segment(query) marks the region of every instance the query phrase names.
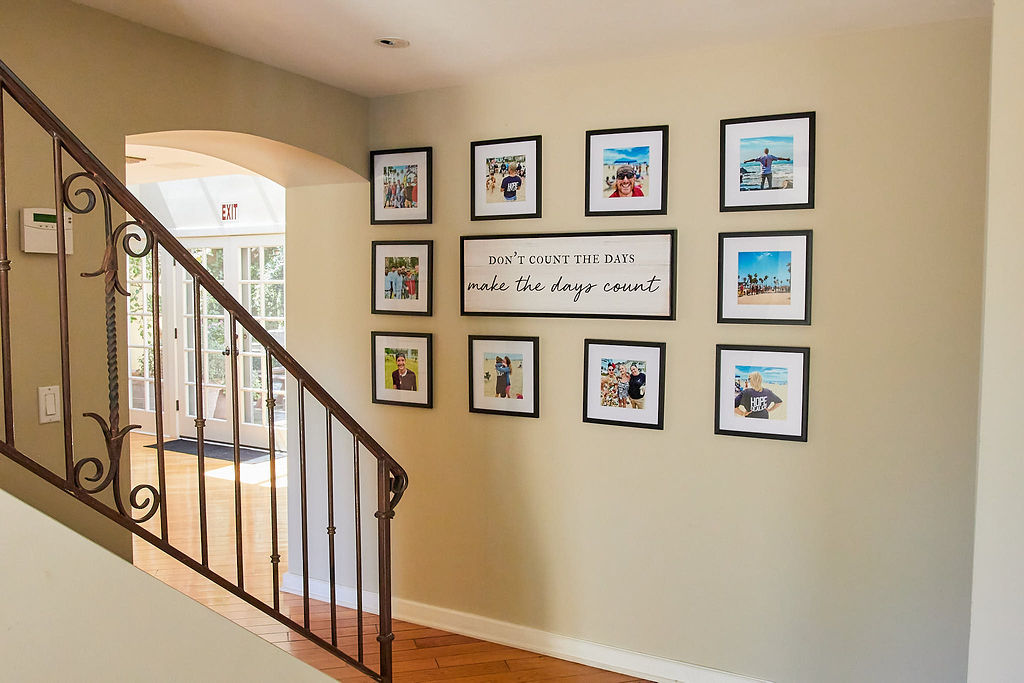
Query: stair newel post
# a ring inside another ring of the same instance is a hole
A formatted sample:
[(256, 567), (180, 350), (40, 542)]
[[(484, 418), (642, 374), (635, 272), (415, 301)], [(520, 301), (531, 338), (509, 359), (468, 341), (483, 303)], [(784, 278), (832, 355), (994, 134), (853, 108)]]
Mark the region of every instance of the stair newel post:
[(382, 683), (390, 683), (392, 679), (392, 650), (394, 635), (392, 628), (391, 601), (391, 556), (390, 523), (394, 516), (394, 512), (391, 502), (391, 477), (385, 461), (382, 457), (378, 462), (378, 511), (374, 514), (378, 521), (379, 585), (379, 623), (377, 639), (380, 645), (380, 673)]
[(62, 153), (63, 149), (59, 135), (53, 134), (53, 151), (57, 249), (58, 289), (61, 345), (62, 411), (66, 473), (66, 478), (70, 486), (75, 484), (72, 424), (69, 330), (66, 245)]
[(8, 221), (6, 187), (6, 148), (3, 94), (5, 89), (0, 86), (0, 354), (2, 354), (5, 439), (8, 445), (14, 447), (13, 391), (10, 329), (10, 304), (9, 273), (11, 266), (8, 251)]

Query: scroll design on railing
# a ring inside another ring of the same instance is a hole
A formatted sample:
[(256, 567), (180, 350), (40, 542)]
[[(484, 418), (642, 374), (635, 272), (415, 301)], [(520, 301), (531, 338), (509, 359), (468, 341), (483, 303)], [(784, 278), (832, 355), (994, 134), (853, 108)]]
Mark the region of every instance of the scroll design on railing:
[(408, 487), (409, 479), (407, 474), (403, 471), (392, 472), (392, 480), (390, 485), (390, 489), (393, 495), (389, 503), (392, 519), (394, 515), (394, 509), (400, 501)]
[[(133, 430), (142, 426), (133, 424), (120, 428), (119, 376), (117, 344), (117, 293), (130, 297), (129, 292), (120, 281), (118, 271), (118, 242), (127, 255), (141, 259), (150, 253), (155, 243), (155, 237), (148, 227), (135, 220), (125, 221), (113, 229), (110, 194), (106, 187), (90, 172), (78, 172), (69, 175), (62, 183), (64, 205), (72, 212), (81, 215), (90, 213), (97, 205), (96, 191), (87, 187), (80, 187), (71, 195), (71, 186), (78, 178), (85, 178), (95, 184), (103, 204), (106, 245), (102, 262), (98, 270), (80, 274), (87, 278), (103, 275), (104, 281), (108, 384), (109, 420), (93, 412), (83, 414), (98, 423), (104, 436), (108, 461), (105, 466), (98, 457), (90, 457), (79, 461), (74, 468), (74, 485), (91, 494), (98, 493), (111, 486), (116, 507), (119, 513), (138, 523), (145, 522), (155, 515), (161, 503), (161, 493), (151, 484), (140, 484), (131, 489), (128, 500), (130, 508), (125, 507), (121, 492), (121, 464), (125, 437)], [(92, 475), (83, 477), (84, 468), (90, 465), (96, 470)], [(76, 205), (72, 197), (85, 196), (85, 205)], [(131, 243), (136, 240), (144, 241), (140, 250), (133, 249)], [(143, 511), (142, 518), (136, 518), (130, 513), (135, 510)], [(140, 228), (144, 237), (137, 232), (127, 232), (130, 227)], [(146, 493), (148, 497), (139, 502), (141, 493)]]
[[(98, 458), (92, 457), (86, 458), (76, 463), (74, 471), (74, 484), (89, 494), (94, 494), (104, 490), (113, 483), (112, 491), (116, 507), (119, 513), (140, 524), (152, 518), (157, 512), (161, 503), (161, 496), (155, 487), (149, 484), (140, 484), (131, 489), (129, 496), (130, 509), (125, 507), (121, 492), (121, 457), (123, 453), (124, 439), (132, 430), (140, 428), (141, 425), (128, 425), (116, 432), (112, 432), (103, 417), (95, 413), (86, 413), (85, 416), (93, 419), (99, 424), (104, 436), (107, 448), (108, 464), (106, 468)], [(82, 482), (82, 471), (86, 465), (92, 465), (96, 471), (92, 477), (83, 477), (87, 481), (101, 483), (88, 489)], [(132, 517), (131, 510), (139, 510), (145, 512), (140, 518)], [(140, 495), (144, 491), (149, 497), (140, 503)]]

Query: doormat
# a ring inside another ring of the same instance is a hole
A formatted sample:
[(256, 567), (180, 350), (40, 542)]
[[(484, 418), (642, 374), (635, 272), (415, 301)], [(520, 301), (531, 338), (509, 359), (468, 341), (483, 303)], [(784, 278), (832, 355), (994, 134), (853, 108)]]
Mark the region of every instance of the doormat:
[[(234, 462), (234, 448), (230, 445), (204, 441), (204, 458), (209, 458)], [(198, 444), (196, 440), (183, 438), (170, 441), (164, 443), (165, 450), (185, 454), (198, 455)], [(240, 462), (247, 462), (263, 458), (269, 458), (269, 451), (256, 448), (240, 447)], [(275, 450), (275, 457), (284, 456), (283, 452)], [(148, 448), (157, 449), (156, 443), (145, 446)]]

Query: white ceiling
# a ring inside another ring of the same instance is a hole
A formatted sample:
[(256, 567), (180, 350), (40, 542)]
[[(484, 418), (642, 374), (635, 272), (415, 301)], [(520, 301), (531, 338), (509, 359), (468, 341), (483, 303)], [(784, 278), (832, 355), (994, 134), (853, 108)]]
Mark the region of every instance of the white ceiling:
[[(992, 15), (992, 0), (634, 0), (630, 2), (593, 0), (289, 0), (75, 0), (141, 24), (209, 45), (370, 97), (455, 85), (536, 66), (585, 62), (608, 64), (613, 48), (626, 47), (636, 56), (710, 45), (745, 44), (753, 51), (769, 48), (771, 43), (789, 36), (857, 31)], [(412, 41), (408, 49), (387, 49), (374, 45), (375, 38), (394, 35)]]

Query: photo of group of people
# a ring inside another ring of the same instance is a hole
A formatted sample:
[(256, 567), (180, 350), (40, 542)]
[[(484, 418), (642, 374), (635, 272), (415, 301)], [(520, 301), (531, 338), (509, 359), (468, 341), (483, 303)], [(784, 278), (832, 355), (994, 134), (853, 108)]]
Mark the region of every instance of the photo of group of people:
[(492, 352), (484, 352), (482, 373), (485, 394), (500, 398), (523, 399), (523, 354), (511, 352), (505, 354)]
[(665, 342), (619, 341), (584, 339), (583, 422), (654, 429), (664, 429), (665, 349)]
[(527, 197), (527, 158), (525, 154), (515, 154), (515, 155), (486, 158), (485, 169), (486, 177), (485, 181), (486, 197), (486, 203), (517, 202), (526, 201)]
[(786, 420), (786, 405), (788, 372), (786, 368), (755, 366), (736, 366), (734, 378), (734, 413), (743, 418)]
[(419, 279), (419, 258), (414, 256), (406, 257), (394, 257), (386, 256), (384, 260), (386, 273), (384, 277), (384, 299), (418, 299), (419, 295), (418, 285)]
[(646, 378), (647, 365), (646, 361), (625, 359), (601, 358), (601, 405), (605, 407), (636, 409), (643, 409), (645, 400), (647, 379)]
[(372, 175), (370, 198), (370, 221), (371, 225), (394, 224), (428, 224), (432, 222), (432, 147), (376, 150), (370, 151), (370, 163)]
[(645, 196), (643, 189), (650, 172), (650, 146), (638, 146), (636, 147), (613, 147), (605, 148), (602, 153), (604, 170), (604, 185), (603, 197), (608, 198), (618, 198), (641, 197)]
[(752, 191), (794, 188), (794, 137), (773, 135), (740, 139), (740, 156), (743, 160), (740, 167), (739, 191)]
[(408, 165), (385, 166), (383, 172), (384, 194), (384, 208), (418, 208), (418, 165), (411, 164)]
[(418, 387), (416, 374), (419, 368), (417, 349), (398, 349), (385, 347), (384, 370), (385, 376), (390, 378), (390, 388), (397, 390), (417, 391)]
[(737, 303), (741, 305), (760, 305), (789, 306), (791, 302), (792, 251), (772, 251), (750, 252), (742, 251), (738, 253), (737, 274)]
[(372, 313), (404, 315), (432, 315), (432, 260), (433, 242), (429, 240), (392, 240), (388, 241), (373, 241), (372, 249), (373, 283), (371, 301)]

